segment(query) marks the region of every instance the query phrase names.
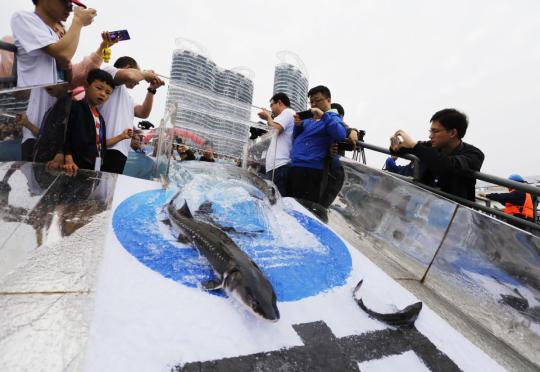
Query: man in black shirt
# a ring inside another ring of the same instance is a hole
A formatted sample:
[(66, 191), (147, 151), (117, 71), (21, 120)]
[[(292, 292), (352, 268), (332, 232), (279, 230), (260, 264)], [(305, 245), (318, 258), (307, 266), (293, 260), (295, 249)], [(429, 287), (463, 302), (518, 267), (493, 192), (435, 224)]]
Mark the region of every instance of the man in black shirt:
[(445, 109), (435, 113), (431, 119), (430, 140), (425, 142), (418, 142), (414, 140), (403, 130), (398, 130), (391, 138), (391, 151), (399, 156), (408, 153), (416, 155), (420, 160), (421, 181), (427, 185), (439, 188), (443, 191), (473, 201), (475, 200), (475, 187), (476, 179), (470, 175), (471, 171), (480, 171), (484, 158), (482, 151), (475, 147), (462, 141), (468, 126), (467, 117), (462, 113), (454, 109)]

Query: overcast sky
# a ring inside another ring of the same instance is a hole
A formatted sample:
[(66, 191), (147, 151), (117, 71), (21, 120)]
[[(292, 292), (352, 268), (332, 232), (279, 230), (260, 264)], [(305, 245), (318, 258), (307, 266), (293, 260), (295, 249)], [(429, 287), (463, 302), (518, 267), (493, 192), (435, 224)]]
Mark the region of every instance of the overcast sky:
[[(254, 105), (266, 106), (272, 93), (274, 66), (278, 62), (276, 51), (291, 50), (301, 57), (308, 69), (310, 86), (325, 84), (331, 89), (334, 101), (345, 106), (347, 124), (367, 131), (366, 142), (387, 147), (389, 135), (398, 129), (404, 129), (417, 139), (427, 139), (430, 116), (439, 109), (453, 107), (463, 111), (469, 116), (470, 124), (465, 140), (483, 150), (486, 156), (482, 171), (505, 177), (512, 173), (527, 175), (540, 174), (540, 2), (536, 0), (404, 0), (264, 1), (156, 0), (152, 2), (89, 0), (85, 3), (99, 11), (94, 23), (83, 30), (75, 62), (98, 47), (100, 30), (128, 29), (132, 38), (113, 47), (112, 61), (123, 55), (134, 56), (142, 66), (169, 76), (174, 39), (179, 36), (191, 39), (203, 45), (213, 60), (221, 67), (247, 66), (254, 71)], [(9, 19), (14, 10), (33, 10), (32, 0), (2, 0), (0, 35), (10, 34)], [(166, 89), (157, 93), (151, 120), (157, 124), (163, 113)], [(367, 151), (368, 164), (380, 167), (385, 158)], [(136, 100), (142, 101), (147, 88), (142, 84), (132, 92)]]

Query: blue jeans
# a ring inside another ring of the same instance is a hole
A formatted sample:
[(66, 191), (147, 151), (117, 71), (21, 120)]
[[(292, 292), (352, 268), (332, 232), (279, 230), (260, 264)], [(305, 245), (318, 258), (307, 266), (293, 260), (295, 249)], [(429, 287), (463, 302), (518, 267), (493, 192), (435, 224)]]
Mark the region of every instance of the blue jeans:
[(276, 168), (266, 173), (266, 177), (268, 180), (272, 180), (272, 173), (274, 173), (274, 177), (273, 181), (282, 196), (287, 196), (287, 182), (289, 170), (289, 166), (287, 164)]

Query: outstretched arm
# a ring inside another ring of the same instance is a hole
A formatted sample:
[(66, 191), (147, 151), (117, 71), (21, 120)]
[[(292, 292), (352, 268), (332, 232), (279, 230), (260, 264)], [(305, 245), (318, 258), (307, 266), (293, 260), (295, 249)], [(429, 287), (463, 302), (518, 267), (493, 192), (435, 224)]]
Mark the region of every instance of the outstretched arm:
[(484, 194), (479, 196), (484, 196), (489, 199), (496, 201), (502, 204), (509, 203), (516, 205), (523, 205), (526, 199), (525, 192), (519, 191), (516, 191), (508, 193), (498, 193)]
[(258, 113), (258, 115), (261, 119), (266, 120), (268, 125), (278, 131), (278, 134), (281, 134), (284, 130), (283, 126), (277, 122), (274, 121), (269, 111), (265, 109), (262, 110), (262, 111)]
[(106, 142), (107, 147), (110, 147), (123, 140), (126, 140), (131, 138), (133, 134), (133, 129), (129, 128), (128, 128), (118, 135), (114, 137), (107, 139)]
[[(144, 100), (142, 104), (134, 107), (134, 113), (136, 117), (145, 119), (148, 118), (151, 112), (153, 103), (153, 97), (155, 93), (148, 91)], [(154, 91), (165, 84), (160, 78), (156, 76), (156, 78), (151, 81), (148, 89)]]
[(155, 72), (151, 70), (141, 70), (134, 68), (123, 68), (118, 70), (114, 76), (114, 82), (119, 85), (126, 84), (136, 84), (143, 80), (144, 80), (150, 83), (156, 79), (160, 79)]
[(83, 58), (81, 62), (72, 65), (72, 79), (71, 81), (74, 87), (75, 86), (83, 85), (85, 80), (88, 73), (91, 69), (99, 68), (103, 62), (102, 54), (104, 49), (109, 47), (115, 44), (119, 40), (110, 40), (107, 32), (102, 32), (101, 35), (102, 40), (99, 46), (96, 51)]

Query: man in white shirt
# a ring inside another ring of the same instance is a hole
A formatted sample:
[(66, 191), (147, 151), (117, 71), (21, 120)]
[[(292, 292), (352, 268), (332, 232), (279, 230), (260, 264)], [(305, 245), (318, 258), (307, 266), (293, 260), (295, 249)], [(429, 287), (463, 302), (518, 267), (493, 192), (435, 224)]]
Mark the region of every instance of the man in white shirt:
[(276, 185), (281, 195), (287, 196), (287, 180), (292, 142), (295, 111), (290, 108), (290, 101), (288, 96), (284, 93), (276, 93), (270, 100), (270, 106), (272, 115), (266, 109), (257, 114), (261, 119), (266, 120), (268, 125), (275, 129), (278, 133), (277, 136), (273, 136), (266, 155), (266, 175), (269, 179), (273, 179), (274, 184)]
[[(77, 1), (63, 0), (33, 0), (35, 7), (35, 12), (20, 11), (13, 14), (11, 21), (11, 26), (17, 52), (17, 86), (22, 87), (39, 85), (54, 84), (64, 80), (64, 73), (62, 69), (66, 69), (77, 48), (81, 29), (91, 23), (96, 14), (94, 9), (75, 8), (74, 19), (68, 31), (61, 40), (52, 29), (57, 22), (65, 21), (73, 9), (72, 3), (83, 5)], [(43, 88), (35, 88), (31, 90), (27, 113), (28, 121), (33, 124), (38, 131), (45, 113), (54, 103), (56, 99), (48, 95)], [(23, 128), (22, 150), (23, 160), (30, 160), (35, 139), (35, 135), (28, 128)]]
[[(119, 57), (114, 66), (107, 66), (102, 68), (113, 76), (115, 84), (117, 85), (108, 101), (99, 108), (107, 127), (107, 139), (117, 136), (126, 129), (132, 129), (133, 125), (134, 117), (143, 118), (148, 118), (152, 109), (153, 101), (153, 97), (156, 93), (157, 89), (165, 83), (151, 70), (141, 70), (135, 60), (129, 56)], [(103, 171), (122, 174), (126, 163), (130, 146), (130, 140), (128, 139), (119, 142), (107, 149), (101, 170)], [(136, 105), (129, 93), (127, 89), (133, 89), (139, 82), (144, 80), (148, 82), (147, 94), (142, 104)]]

